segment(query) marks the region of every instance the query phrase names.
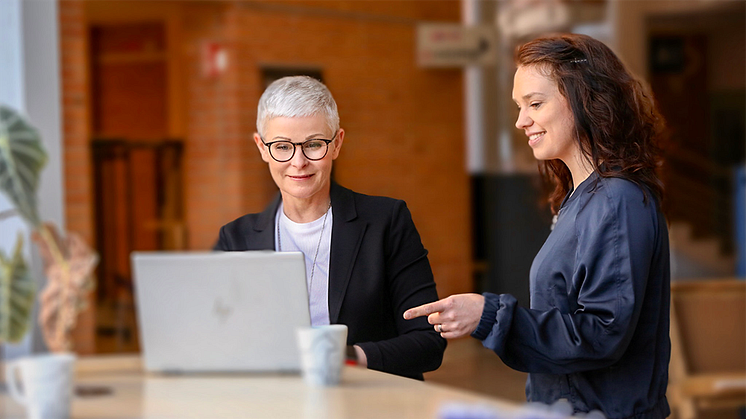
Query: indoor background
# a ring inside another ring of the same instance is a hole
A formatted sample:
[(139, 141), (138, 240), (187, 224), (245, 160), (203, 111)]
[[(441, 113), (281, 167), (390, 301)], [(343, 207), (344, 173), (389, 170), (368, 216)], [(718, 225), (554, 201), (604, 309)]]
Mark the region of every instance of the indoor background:
[[(96, 288), (76, 330), (76, 351), (81, 354), (136, 352), (139, 348), (129, 256), (135, 250), (209, 250), (214, 243), (220, 226), (246, 213), (261, 211), (277, 191), (253, 143), (257, 100), (268, 82), (288, 74), (308, 74), (323, 80), (336, 98), (346, 138), (333, 175), (340, 184), (366, 194), (389, 196), (406, 200), (430, 258), (440, 297), (470, 291), (510, 292), (528, 305), (528, 267), (549, 232), (550, 213), (544, 204), (535, 161), (522, 133), (512, 127), (517, 113), (511, 99), (514, 46), (543, 33), (559, 31), (583, 32), (605, 41), (633, 71), (649, 84), (672, 131), (663, 170), (667, 191), (674, 281), (745, 277), (744, 145), (746, 141), (746, 1), (529, 0), (345, 1), (93, 1), (63, 0), (56, 2), (61, 127), (59, 157), (63, 226), (81, 234), (100, 254)], [(461, 380), (465, 386), (522, 401), (524, 375), (505, 370), (495, 355), (484, 359), (479, 347), (465, 346), (429, 378), (436, 380)], [(432, 64), (423, 58), (423, 28), (447, 29), (449, 25), (481, 27), (490, 57)], [(484, 371), (497, 371), (501, 379), (473, 378)]]

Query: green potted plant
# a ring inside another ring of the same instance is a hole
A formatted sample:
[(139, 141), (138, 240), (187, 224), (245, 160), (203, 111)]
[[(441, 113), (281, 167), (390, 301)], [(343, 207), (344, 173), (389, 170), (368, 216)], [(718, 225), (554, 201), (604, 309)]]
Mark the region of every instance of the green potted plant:
[[(14, 208), (0, 214), (0, 222), (10, 217), (19, 216), (30, 226), (32, 239), (36, 244), (43, 261), (47, 281), (39, 296), (39, 324), (50, 354), (35, 355), (9, 364), (6, 369), (6, 380), (12, 396), (26, 406), (29, 416), (49, 417), (66, 416), (69, 411), (69, 401), (72, 388), (72, 334), (78, 314), (85, 306), (86, 298), (94, 284), (91, 274), (99, 258), (78, 235), (71, 233), (64, 237), (53, 224), (44, 222), (40, 217), (37, 208), (37, 190), (40, 174), (48, 159), (38, 132), (19, 112), (0, 104), (0, 192), (6, 196)], [(19, 342), (27, 332), (36, 292), (35, 283), (22, 252), (23, 233), (19, 233), (12, 255), (6, 255), (0, 248), (0, 342)], [(35, 392), (49, 395), (50, 391), (60, 394), (55, 403), (41, 403), (46, 397), (35, 398)], [(15, 381), (19, 375), (24, 378), (24, 395), (19, 394)], [(50, 387), (51, 381), (64, 383), (58, 390)], [(43, 379), (58, 376), (66, 373), (68, 378), (60, 380)], [(30, 376), (42, 377), (38, 383), (31, 382)]]

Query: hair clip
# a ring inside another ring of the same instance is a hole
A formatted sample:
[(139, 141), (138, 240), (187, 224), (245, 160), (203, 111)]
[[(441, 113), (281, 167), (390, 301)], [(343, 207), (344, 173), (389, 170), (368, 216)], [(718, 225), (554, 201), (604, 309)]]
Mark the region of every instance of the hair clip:
[(574, 63), (576, 63), (574, 64), (581, 63), (587, 62), (587, 59), (574, 59), (569, 62)]

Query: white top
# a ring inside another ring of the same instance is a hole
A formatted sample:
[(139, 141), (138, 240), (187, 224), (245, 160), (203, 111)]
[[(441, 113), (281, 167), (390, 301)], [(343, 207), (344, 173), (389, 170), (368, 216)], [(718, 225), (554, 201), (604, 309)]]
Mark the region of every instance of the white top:
[(308, 223), (295, 223), (284, 214), (283, 206), (281, 202), (275, 220), (275, 242), (277, 251), (299, 251), (304, 254), (306, 265), (306, 277), (309, 299), (309, 304), (312, 326), (329, 324), (328, 285), (329, 264), (332, 226), (333, 217), (331, 208), (318, 219)]

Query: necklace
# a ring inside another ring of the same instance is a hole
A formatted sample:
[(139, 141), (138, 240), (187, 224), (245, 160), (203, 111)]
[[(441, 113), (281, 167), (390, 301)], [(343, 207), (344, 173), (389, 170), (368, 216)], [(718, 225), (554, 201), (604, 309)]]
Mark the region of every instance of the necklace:
[[(330, 202), (326, 211), (323, 219), (321, 231), (319, 235), (319, 238), (314, 256), (311, 274), (309, 280), (309, 295), (312, 288), (313, 280), (317, 258), (319, 252), (320, 246), (322, 240), (326, 222), (329, 212), (331, 208), (331, 202)], [(281, 237), (280, 230), (280, 217), (278, 217), (277, 226), (278, 247), (278, 251), (282, 251)]]

